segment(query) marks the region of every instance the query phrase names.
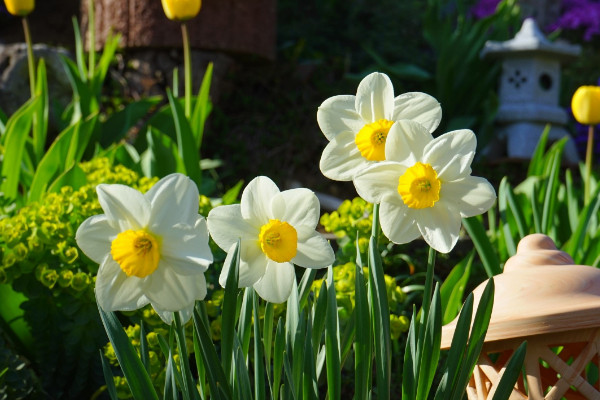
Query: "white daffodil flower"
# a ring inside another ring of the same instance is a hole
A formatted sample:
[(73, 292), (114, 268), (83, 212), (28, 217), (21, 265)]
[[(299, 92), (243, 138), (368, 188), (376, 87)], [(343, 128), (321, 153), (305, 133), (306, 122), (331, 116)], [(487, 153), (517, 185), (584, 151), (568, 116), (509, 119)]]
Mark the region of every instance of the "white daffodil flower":
[(471, 164), (476, 150), (476, 138), (471, 130), (460, 130), (449, 132), (434, 139), (425, 127), (417, 123), (404, 120), (395, 123), (390, 129), (386, 149), (386, 161), (376, 164), (357, 174), (354, 181), (358, 194), (367, 201), (380, 204), (379, 214), (382, 231), (390, 241), (398, 244), (407, 243), (421, 236), (432, 248), (442, 253), (448, 253), (457, 242), (461, 225), (461, 219), (481, 214), (488, 210), (493, 204), (496, 198), (495, 191), (488, 181), (483, 178), (471, 176)]
[(320, 169), (325, 176), (333, 180), (344, 181), (351, 181), (356, 173), (368, 166), (386, 159), (386, 138), (394, 121), (408, 119), (422, 124), (428, 132), (433, 132), (441, 122), (442, 110), (437, 100), (431, 96), (421, 92), (409, 92), (394, 98), (394, 90), (391, 82), (387, 75), (380, 73), (372, 73), (364, 78), (359, 84), (356, 96), (342, 95), (332, 97), (323, 102), (317, 111), (317, 120), (321, 130), (330, 142), (324, 150), (320, 162)]
[(207, 292), (204, 273), (213, 259), (208, 243), (209, 238), (205, 219), (198, 214), (199, 194), (196, 184), (183, 174), (172, 174), (160, 180), (145, 194), (127, 186), (116, 184), (101, 184), (97, 186), (98, 199), (105, 213), (91, 217), (84, 221), (77, 230), (76, 241), (83, 252), (91, 259), (100, 265), (96, 280), (95, 292), (99, 306), (106, 311), (128, 311), (140, 308), (150, 303), (164, 322), (171, 324), (173, 312), (180, 311), (184, 323), (191, 317), (195, 301), (203, 299)]
[[(209, 214), (207, 220), (210, 234), (219, 247), (228, 252), (225, 265), (229, 265), (232, 255), (232, 248), (240, 238), (239, 287), (253, 287), (262, 298), (273, 303), (281, 303), (286, 301), (290, 295), (295, 277), (295, 272), (292, 263), (307, 268), (324, 268), (334, 263), (334, 253), (328, 241), (315, 230), (320, 216), (320, 206), (316, 194), (305, 188), (293, 189), (280, 192), (275, 183), (267, 177), (259, 176), (251, 181), (243, 191), (240, 204), (215, 207)], [(219, 279), (220, 283), (224, 288), (229, 270), (224, 266)]]

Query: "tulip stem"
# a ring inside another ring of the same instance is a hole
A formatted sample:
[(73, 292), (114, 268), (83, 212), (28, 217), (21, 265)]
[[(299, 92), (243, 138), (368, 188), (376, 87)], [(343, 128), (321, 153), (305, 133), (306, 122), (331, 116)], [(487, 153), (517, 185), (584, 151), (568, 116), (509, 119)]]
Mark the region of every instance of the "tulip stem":
[(91, 81), (95, 73), (95, 35), (95, 15), (94, 0), (88, 0), (88, 38), (89, 42), (88, 63), (88, 77)]
[(35, 62), (33, 52), (31, 37), (27, 17), (23, 16), (22, 21), (27, 50), (28, 66), (30, 84), (30, 88), (31, 98), (35, 97), (35, 66), (34, 68)]
[(184, 74), (185, 94), (184, 92), (185, 100), (185, 114), (188, 119), (191, 115), (191, 101), (192, 79), (191, 63), (190, 54), (190, 46), (188, 32), (186, 24), (182, 22), (181, 26), (183, 42), (184, 62)]
[(588, 129), (588, 138), (587, 143), (585, 165), (586, 173), (584, 185), (584, 204), (587, 205), (590, 199), (590, 188), (592, 168), (592, 164), (594, 141), (594, 126), (589, 124)]

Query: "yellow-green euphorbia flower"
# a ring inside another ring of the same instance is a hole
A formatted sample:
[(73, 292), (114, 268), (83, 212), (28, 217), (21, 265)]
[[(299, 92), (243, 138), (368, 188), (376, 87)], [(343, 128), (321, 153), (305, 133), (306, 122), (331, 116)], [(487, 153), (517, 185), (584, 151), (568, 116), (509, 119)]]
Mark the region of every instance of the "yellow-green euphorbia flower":
[(201, 6), (201, 0), (162, 0), (163, 9), (165, 14), (170, 20), (174, 20), (183, 21), (193, 18), (199, 13)]
[(228, 252), (219, 280), (220, 284), (225, 287), (234, 245), (241, 239), (239, 274), (239, 287), (253, 287), (262, 298), (273, 303), (284, 303), (290, 295), (295, 277), (295, 272), (292, 263), (307, 268), (323, 268), (332, 264), (335, 259), (334, 253), (328, 241), (315, 230), (319, 220), (320, 205), (315, 193), (302, 187), (281, 192), (272, 180), (261, 175), (251, 181), (243, 191), (240, 204), (220, 206), (212, 209), (207, 218), (209, 232), (219, 247)]
[(351, 181), (354, 175), (368, 166), (385, 160), (386, 139), (393, 122), (400, 120), (413, 120), (423, 125), (429, 132), (433, 132), (438, 126), (441, 120), (442, 110), (437, 100), (431, 96), (421, 92), (409, 92), (395, 97), (391, 81), (387, 75), (375, 72), (365, 77), (359, 84), (356, 95), (338, 95), (325, 100), (318, 109), (317, 118), (319, 126), (329, 143), (324, 150), (320, 162), (320, 169), (325, 176), (333, 180), (344, 181)]
[(100, 307), (106, 311), (128, 311), (140, 308), (149, 303), (164, 322), (171, 324), (173, 312), (181, 312), (183, 323), (190, 319), (196, 299), (201, 300), (206, 296), (207, 288), (204, 273), (213, 259), (208, 243), (208, 233), (205, 219), (198, 214), (198, 190), (195, 183), (182, 174), (171, 174), (160, 180), (145, 194), (125, 185), (115, 184), (101, 184), (97, 186), (98, 199), (105, 213), (88, 218), (79, 227), (76, 234), (76, 241), (83, 252), (91, 259), (100, 264), (95, 285), (96, 298)]
[(574, 117), (580, 123), (586, 125), (594, 125), (600, 123), (600, 86), (582, 86), (577, 89), (572, 98), (571, 105)]
[(7, 9), (10, 14), (17, 16), (22, 16), (22, 17), (27, 15), (33, 11), (35, 7), (35, 0), (4, 0)]
[(476, 140), (474, 133), (469, 130), (457, 130), (442, 135), (434, 139), (424, 126), (413, 121), (403, 120), (394, 123), (388, 134), (386, 150), (386, 161), (375, 164), (358, 173), (353, 181), (359, 195), (368, 202), (380, 203), (379, 213), (382, 231), (389, 240), (398, 244), (407, 243), (421, 236), (434, 249), (442, 253), (448, 253), (457, 242), (461, 225), (461, 219), (481, 214), (488, 210), (494, 203), (496, 196), (493, 187), (486, 179), (471, 176), (471, 163), (475, 154)]

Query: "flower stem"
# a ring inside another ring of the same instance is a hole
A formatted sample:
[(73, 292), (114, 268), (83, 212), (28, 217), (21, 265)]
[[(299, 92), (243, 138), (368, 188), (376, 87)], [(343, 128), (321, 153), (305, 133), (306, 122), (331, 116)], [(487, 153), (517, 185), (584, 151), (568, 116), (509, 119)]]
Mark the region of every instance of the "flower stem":
[(379, 215), (379, 206), (381, 206), (377, 203), (373, 205), (372, 216), (373, 216), (372, 225), (372, 230), (371, 234), (374, 239), (375, 239), (377, 245), (378, 243), (379, 234), (380, 230)]
[(31, 37), (27, 17), (23, 17), (22, 22), (26, 44), (27, 49), (28, 65), (30, 85), (30, 89), (31, 97), (35, 97), (35, 66), (34, 68), (35, 62), (33, 52)]
[(594, 141), (594, 126), (589, 124), (588, 129), (588, 138), (587, 143), (585, 165), (586, 169), (586, 173), (584, 187), (584, 204), (587, 205), (590, 200), (590, 192), (591, 174), (593, 153)]
[(182, 22), (181, 26), (183, 43), (184, 61), (184, 74), (185, 94), (184, 92), (185, 100), (185, 114), (188, 119), (191, 115), (191, 101), (192, 79), (191, 63), (190, 54), (190, 46), (188, 33), (186, 24)]
[(422, 312), (421, 317), (421, 321), (427, 321), (429, 311), (432, 299), (433, 285), (434, 269), (436, 256), (436, 252), (431, 246), (429, 249), (426, 276), (425, 286), (423, 296)]
[(95, 50), (96, 46), (95, 39), (95, 17), (94, 0), (88, 0), (88, 37), (89, 41), (88, 64), (88, 77), (91, 81), (95, 73)]

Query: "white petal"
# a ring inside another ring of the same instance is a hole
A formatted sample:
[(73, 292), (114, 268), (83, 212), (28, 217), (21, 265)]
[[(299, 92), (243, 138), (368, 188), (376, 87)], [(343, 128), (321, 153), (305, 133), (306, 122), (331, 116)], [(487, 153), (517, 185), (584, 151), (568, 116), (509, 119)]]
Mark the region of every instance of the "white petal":
[(152, 187), (145, 195), (151, 204), (152, 212), (150, 219), (150, 229), (155, 232), (157, 226), (168, 225), (173, 225), (177, 223), (185, 223), (191, 225), (194, 223), (198, 214), (199, 202), (199, 193), (196, 185), (191, 179), (184, 175), (176, 173), (167, 176), (163, 178)]
[[(245, 241), (241, 241), (241, 247), (239, 271), (238, 286), (241, 287), (247, 287), (251, 286), (256, 282), (264, 275), (268, 259), (261, 249), (256, 240), (247, 240)], [(219, 278), (219, 282), (223, 288), (226, 286), (227, 277), (229, 273), (229, 268), (233, 255), (233, 250), (231, 247), (228, 252)]]
[(429, 163), (437, 173), (439, 178), (443, 181), (452, 181), (470, 174), (471, 170), (470, 166), (475, 154), (476, 144), (476, 138), (472, 131), (468, 130), (458, 130), (446, 133), (438, 137), (428, 144), (424, 151), (423, 162)]
[(324, 101), (318, 109), (317, 114), (317, 121), (321, 130), (328, 140), (332, 140), (335, 136), (344, 131), (351, 131), (355, 133), (362, 129), (365, 123), (355, 109), (355, 96), (351, 95), (341, 95), (332, 97)]
[(357, 90), (356, 103), (355, 108), (366, 123), (371, 123), (381, 119), (392, 120), (394, 105), (394, 95), (393, 86), (388, 76), (384, 74), (375, 72), (365, 77), (360, 83)]
[(335, 260), (335, 255), (331, 246), (327, 240), (319, 233), (309, 227), (298, 227), (297, 230), (300, 238), (302, 234), (303, 241), (298, 240), (297, 249), (297, 255), (290, 261), (295, 264), (307, 268), (323, 268), (333, 264)]
[(117, 225), (120, 231), (129, 229), (138, 230), (147, 227), (150, 216), (150, 204), (143, 194), (133, 188), (119, 184), (99, 184), (96, 189), (98, 196), (99, 203), (107, 216), (110, 223)]
[(175, 273), (183, 275), (193, 275), (205, 271), (213, 260), (213, 257), (208, 242), (208, 232), (206, 226), (206, 222), (203, 217), (199, 216), (194, 227), (182, 224), (169, 227), (169, 231), (164, 231), (162, 235), (161, 256), (162, 260), (172, 268)]
[[(206, 281), (203, 274), (199, 274), (199, 275), (195, 277), (195, 281), (197, 288), (196, 296), (196, 300), (201, 300), (205, 298), (207, 293)], [(152, 306), (157, 314), (168, 326), (173, 322), (173, 317), (174, 311), (163, 309), (159, 304), (152, 303)], [(182, 324), (184, 324), (188, 322), (193, 314), (193, 310), (195, 305), (195, 299), (194, 301), (178, 310), (179, 311)]]
[(149, 303), (149, 299), (144, 294), (142, 290), (142, 279), (135, 277), (129, 277), (123, 272), (118, 264), (114, 261), (110, 255), (107, 255), (105, 261), (101, 264), (96, 278), (95, 287), (96, 298), (101, 308), (106, 311), (129, 311), (138, 309)]
[(270, 178), (263, 176), (258, 176), (249, 183), (244, 190), (241, 197), (241, 213), (244, 219), (253, 224), (259, 224), (259, 227), (268, 222), (271, 217), (270, 212), (272, 198), (280, 192), (277, 186)]
[(398, 162), (408, 167), (412, 166), (423, 157), (424, 150), (428, 144), (433, 140), (431, 133), (423, 126), (413, 121), (407, 120), (401, 120), (394, 123), (388, 133), (385, 146), (386, 160)]
[(394, 113), (393, 120), (396, 121), (403, 119), (411, 120), (419, 123), (425, 127), (429, 132), (433, 132), (438, 126), (442, 117), (442, 110), (438, 101), (433, 97), (427, 94), (419, 92), (408, 92), (399, 96), (394, 99)]
[(119, 231), (114, 228), (108, 221), (107, 216), (102, 214), (90, 217), (83, 222), (79, 227), (76, 233), (76, 241), (81, 250), (91, 259), (99, 265), (110, 252), (112, 241), (118, 235)]
[(379, 210), (381, 228), (385, 236), (391, 241), (397, 244), (402, 244), (410, 242), (421, 236), (421, 234), (413, 217), (410, 209), (403, 204), (383, 202), (380, 206), (380, 212)]
[(327, 178), (339, 181), (351, 181), (355, 174), (369, 165), (374, 164), (364, 158), (361, 154), (355, 142), (355, 134), (351, 132), (343, 132), (336, 136), (324, 149), (320, 162), (320, 167), (321, 171)]
[[(174, 315), (173, 311), (164, 310), (157, 306), (153, 304), (152, 305), (154, 309), (157, 314), (166, 325), (171, 325), (173, 321), (173, 315)], [(179, 311), (181, 317), (182, 325), (188, 322), (193, 314), (194, 306), (195, 306), (195, 302), (183, 308)]]
[(418, 227), (425, 241), (433, 248), (441, 253), (446, 253), (450, 252), (458, 240), (461, 223), (461, 218), (459, 213), (447, 208), (439, 206), (439, 201), (434, 207), (418, 210), (415, 213)]
[(257, 282), (253, 286), (260, 297), (272, 303), (283, 303), (289, 298), (295, 278), (295, 272), (291, 263), (277, 263), (270, 260), (266, 268), (266, 271), (263, 277)]
[(286, 222), (295, 227), (304, 225), (314, 227), (318, 224), (320, 216), (320, 204), (318, 199), (315, 194), (311, 190), (304, 188), (297, 188), (284, 191), (274, 197), (271, 204), (272, 208), (271, 212), (274, 218)]
[(398, 163), (392, 162), (380, 162), (357, 174), (353, 181), (358, 194), (365, 200), (372, 203), (380, 203), (385, 200), (393, 202), (402, 201), (398, 193), (397, 189), (399, 177), (406, 171), (405, 167)]
[(220, 248), (226, 251), (241, 238), (242, 240), (257, 239), (260, 228), (260, 226), (252, 226), (242, 218), (241, 211), (241, 206), (238, 204), (231, 205), (219, 206), (211, 210), (207, 218), (208, 229), (213, 239)]
[(484, 178), (470, 176), (454, 182), (444, 182), (441, 187), (440, 200), (451, 204), (454, 209), (458, 211), (463, 218), (479, 215), (490, 209), (494, 203), (496, 198), (496, 194), (494, 189), (490, 183)]
[(181, 310), (196, 300), (203, 299), (206, 294), (206, 284), (204, 276), (201, 272), (195, 275), (179, 275), (165, 265), (161, 260), (155, 272), (143, 279), (142, 289), (144, 293), (152, 303), (153, 307), (172, 312)]

